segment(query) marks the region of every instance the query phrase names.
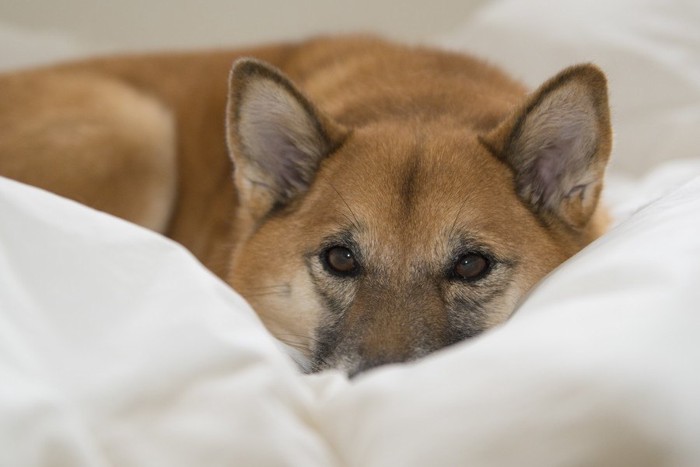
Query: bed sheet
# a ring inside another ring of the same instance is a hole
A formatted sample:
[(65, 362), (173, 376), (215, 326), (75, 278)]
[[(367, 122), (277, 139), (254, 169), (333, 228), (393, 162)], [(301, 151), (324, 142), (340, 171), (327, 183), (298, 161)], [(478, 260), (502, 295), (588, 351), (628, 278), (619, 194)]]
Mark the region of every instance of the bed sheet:
[(412, 465), (547, 466), (551, 465), (694, 466), (700, 462), (700, 372), (700, 312), (700, 262), (700, 176), (643, 207), (546, 279), (505, 326), (412, 364), (387, 367), (361, 376), (351, 383), (338, 373), (302, 377), (244, 302), (177, 245), (153, 233), (34, 188), (0, 179), (0, 438), (0, 465), (135, 465), (354, 465), (361, 466)]
[[(507, 325), (408, 365), (385, 366), (350, 382), (338, 373), (302, 376), (244, 301), (196, 262), (187, 251), (160, 236), (42, 191), (0, 178), (0, 466), (436, 465), (543, 467), (563, 465), (700, 466), (700, 11), (694, 1), (487, 1), (461, 28), (437, 40), (442, 46), (477, 52), (535, 85), (571, 62), (597, 61), (608, 72), (616, 128), (613, 168), (608, 175), (606, 198), (616, 216), (616, 227), (552, 274), (536, 288)], [(67, 42), (50, 53), (79, 54), (82, 46)]]

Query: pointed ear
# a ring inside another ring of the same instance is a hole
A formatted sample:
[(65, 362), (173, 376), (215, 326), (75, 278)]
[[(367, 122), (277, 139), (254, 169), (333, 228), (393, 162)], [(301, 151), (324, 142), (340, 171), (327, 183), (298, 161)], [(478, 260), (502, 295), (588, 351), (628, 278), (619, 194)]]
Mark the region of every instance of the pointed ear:
[(510, 166), (514, 172), (518, 195), (537, 213), (547, 219), (553, 216), (578, 231), (587, 225), (597, 206), (605, 169), (611, 150), (611, 132), (605, 75), (593, 65), (580, 65), (566, 69), (539, 88), (524, 105), (495, 130), (483, 138), (484, 143)]
[(348, 131), (317, 110), (283, 74), (271, 66), (255, 59), (240, 59), (234, 65), (230, 74), (227, 114), (227, 134), (229, 151), (234, 163), (236, 183), (241, 204), (248, 209), (254, 218), (260, 218), (275, 208), (284, 205), (308, 189), (323, 158), (339, 147)]

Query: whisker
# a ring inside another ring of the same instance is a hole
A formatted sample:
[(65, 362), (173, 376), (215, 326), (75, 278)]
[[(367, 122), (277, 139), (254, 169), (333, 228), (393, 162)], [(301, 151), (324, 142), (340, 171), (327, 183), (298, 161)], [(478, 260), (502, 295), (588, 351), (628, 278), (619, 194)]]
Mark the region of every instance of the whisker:
[(290, 295), (290, 291), (286, 290), (287, 291), (282, 290), (284, 291), (271, 291), (267, 292), (249, 293), (241, 294), (245, 297), (254, 297), (275, 296), (288, 296)]
[(285, 333), (287, 334), (275, 334), (275, 336), (279, 339), (284, 341), (285, 338), (303, 339), (314, 343), (318, 344), (322, 342), (320, 341), (314, 337), (306, 335), (302, 335), (290, 333)]
[(307, 356), (309, 349), (299, 344), (287, 342), (281, 339), (277, 339), (280, 349), (291, 358), (302, 372), (306, 374), (314, 372), (312, 359)]
[(260, 290), (277, 289), (282, 288), (289, 289), (290, 285), (287, 283), (283, 284), (282, 284), (263, 286), (250, 287), (247, 289), (252, 290)]
[(291, 294), (291, 286), (287, 283), (283, 284), (279, 284), (266, 286), (251, 287), (241, 292), (243, 296), (249, 297), (253, 297), (272, 296), (276, 295), (283, 296), (287, 296)]
[(308, 347), (304, 346), (304, 345), (299, 343), (286, 341), (282, 339), (278, 339), (279, 341), (289, 347), (302, 351), (309, 351)]
[(459, 209), (454, 219), (449, 232), (447, 238), (450, 238), (454, 232), (458, 219), (459, 219), (466, 204), (462, 204)]
[(359, 230), (360, 228), (360, 223), (357, 217), (350, 207), (350, 206), (340, 193), (332, 183), (328, 183), (331, 187), (336, 193), (340, 198), (345, 205), (355, 221), (353, 223), (355, 228)]

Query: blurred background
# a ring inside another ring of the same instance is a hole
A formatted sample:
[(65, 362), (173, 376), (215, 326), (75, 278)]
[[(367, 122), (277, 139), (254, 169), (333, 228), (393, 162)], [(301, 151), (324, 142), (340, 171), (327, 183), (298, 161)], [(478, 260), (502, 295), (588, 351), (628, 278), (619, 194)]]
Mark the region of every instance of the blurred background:
[(148, 0), (0, 0), (0, 71), (21, 67), (104, 53), (183, 49), (233, 47), (255, 43), (294, 39), (325, 33), (372, 32), (407, 42), (427, 42), (480, 56), (502, 67), (533, 88), (566, 66), (582, 62), (592, 62), (601, 66), (608, 76), (615, 133), (614, 155), (611, 167), (637, 177), (662, 160), (696, 157), (700, 119), (700, 0), (557, 0), (351, 0), (210, 0), (188, 1)]
[(357, 0), (349, 1), (327, 0), (211, 0), (176, 2), (165, 0), (7, 0), (0, 3), (0, 22), (30, 32), (52, 35), (59, 41), (75, 40), (92, 44), (95, 50), (133, 50), (219, 46), (299, 38), (314, 34), (346, 32), (350, 31), (377, 32), (390, 37), (406, 40), (422, 40), (455, 27), (485, 0), (401, 0)]

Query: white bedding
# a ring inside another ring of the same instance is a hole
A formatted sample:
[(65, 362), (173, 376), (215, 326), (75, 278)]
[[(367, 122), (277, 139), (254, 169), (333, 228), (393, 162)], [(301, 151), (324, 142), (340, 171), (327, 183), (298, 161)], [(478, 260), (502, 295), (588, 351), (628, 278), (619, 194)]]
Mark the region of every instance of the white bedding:
[(272, 465), (319, 466), (400, 466), (447, 465), (536, 467), (593, 465), (624, 467), (700, 465), (700, 144), (700, 7), (690, 1), (543, 2), (491, 1), (440, 43), (476, 51), (522, 74), (528, 82), (540, 81), (560, 67), (585, 58), (601, 63), (609, 74), (616, 131), (615, 163), (606, 196), (619, 222), (611, 231), (544, 280), (506, 326), (412, 364), (381, 368), (349, 382), (337, 373), (301, 376), (241, 298), (205, 270), (185, 250), (158, 235), (33, 188), (0, 178), (0, 466), (223, 466)]

